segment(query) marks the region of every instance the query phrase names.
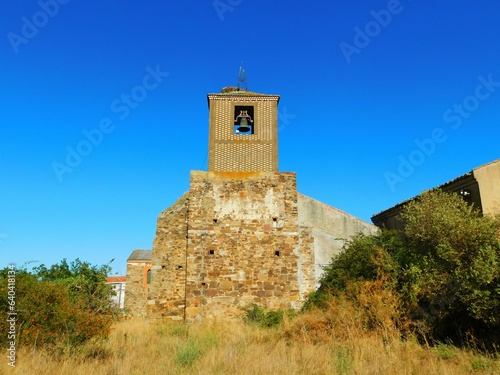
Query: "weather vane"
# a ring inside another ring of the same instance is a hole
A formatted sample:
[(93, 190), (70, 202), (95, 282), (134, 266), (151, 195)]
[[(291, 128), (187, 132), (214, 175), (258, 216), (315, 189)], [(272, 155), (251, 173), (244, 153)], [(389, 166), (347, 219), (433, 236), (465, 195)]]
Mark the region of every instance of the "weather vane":
[(243, 67), (243, 62), (241, 62), (239, 70), (238, 79), (238, 86), (237, 84), (238, 90), (247, 90), (248, 87), (246, 77), (246, 72), (244, 68)]

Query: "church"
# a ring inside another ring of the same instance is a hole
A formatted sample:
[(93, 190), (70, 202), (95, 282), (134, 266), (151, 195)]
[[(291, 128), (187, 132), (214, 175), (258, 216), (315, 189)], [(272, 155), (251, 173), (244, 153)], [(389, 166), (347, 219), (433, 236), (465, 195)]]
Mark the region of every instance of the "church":
[(309, 293), (317, 289), (323, 266), (330, 262), (332, 256), (340, 252), (345, 241), (357, 233), (372, 234), (378, 230), (375, 226), (337, 209), (298, 193), (295, 172), (280, 172), (278, 168), (278, 95), (254, 93), (237, 87), (226, 87), (220, 93), (208, 94), (209, 122), (208, 171), (190, 171), (190, 189), (159, 215), (152, 250), (134, 250), (127, 262), (127, 284), (125, 304), (132, 314), (155, 319), (168, 319), (194, 322), (209, 319), (231, 319), (242, 315), (242, 308), (255, 304), (270, 309), (300, 309)]

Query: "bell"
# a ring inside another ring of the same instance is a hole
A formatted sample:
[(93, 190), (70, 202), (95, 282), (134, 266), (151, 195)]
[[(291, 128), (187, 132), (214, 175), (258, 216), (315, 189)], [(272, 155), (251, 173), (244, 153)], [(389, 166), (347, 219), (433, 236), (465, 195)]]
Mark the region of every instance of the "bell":
[(249, 126), (248, 127), (248, 122), (246, 117), (241, 117), (243, 118), (240, 118), (239, 126), (237, 130), (239, 132), (247, 132), (251, 130)]

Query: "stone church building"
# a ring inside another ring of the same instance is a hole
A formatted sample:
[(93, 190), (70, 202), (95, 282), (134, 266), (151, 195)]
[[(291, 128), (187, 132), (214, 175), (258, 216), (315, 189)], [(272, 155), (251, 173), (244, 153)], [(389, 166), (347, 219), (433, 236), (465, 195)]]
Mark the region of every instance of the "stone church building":
[(209, 120), (209, 146), (208, 171), (190, 171), (190, 189), (159, 215), (152, 251), (134, 251), (128, 261), (126, 306), (133, 314), (156, 318), (167, 318), (191, 322), (206, 319), (224, 319), (242, 315), (241, 308), (257, 304), (272, 309), (300, 308), (309, 293), (315, 290), (324, 265), (329, 263), (332, 256), (340, 251), (345, 240), (358, 233), (372, 234), (377, 230), (373, 225), (297, 192), (295, 173), (278, 171), (278, 95), (259, 94), (229, 87), (216, 94), (208, 94)]

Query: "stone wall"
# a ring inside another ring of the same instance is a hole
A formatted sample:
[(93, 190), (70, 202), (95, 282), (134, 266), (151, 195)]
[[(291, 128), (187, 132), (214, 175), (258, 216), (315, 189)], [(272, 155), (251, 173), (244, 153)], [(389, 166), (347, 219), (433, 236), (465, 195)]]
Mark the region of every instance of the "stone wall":
[(127, 263), (126, 285), (125, 294), (125, 306), (134, 316), (146, 316), (146, 306), (145, 302), (147, 297), (147, 285), (144, 284), (145, 277), (147, 271), (150, 267), (149, 263), (129, 261)]
[(188, 215), (188, 241), (186, 290), (187, 296), (186, 317), (188, 321), (199, 320), (203, 317), (233, 317), (241, 314), (240, 307), (249, 306), (254, 303), (273, 309), (299, 307), (307, 291), (300, 292), (298, 275), (308, 273), (298, 267), (310, 265), (310, 259), (303, 259), (304, 255), (312, 253), (312, 237), (299, 239), (296, 184), (295, 173), (259, 172), (202, 172), (192, 171), (191, 176), (190, 197)]
[(204, 318), (232, 318), (242, 314), (241, 307), (247, 307), (254, 303), (271, 309), (286, 308), (299, 308), (314, 285), (314, 241), (311, 228), (307, 226), (299, 227), (297, 202), (296, 177), (294, 173), (263, 172), (207, 172), (191, 171), (190, 192), (160, 215), (153, 250), (153, 280), (148, 302), (148, 310), (151, 316), (165, 316), (181, 319), (184, 312), (186, 321), (198, 321)]
[(159, 215), (152, 257), (152, 280), (147, 300), (148, 315), (154, 318), (165, 317), (189, 321), (199, 321), (205, 318), (224, 319), (236, 317), (242, 314), (241, 307), (248, 307), (254, 303), (272, 309), (300, 308), (308, 294), (316, 288), (324, 266), (340, 251), (345, 241), (358, 233), (371, 234), (377, 231), (376, 227), (350, 215), (313, 199), (297, 193), (295, 173), (261, 172), (211, 172), (191, 171), (190, 191)]
[(156, 235), (153, 243), (152, 256), (152, 275), (150, 288), (147, 299), (148, 317), (158, 318), (164, 316), (179, 320), (184, 319), (185, 297), (186, 269), (187, 227), (188, 192), (170, 207), (160, 214), (157, 221)]

